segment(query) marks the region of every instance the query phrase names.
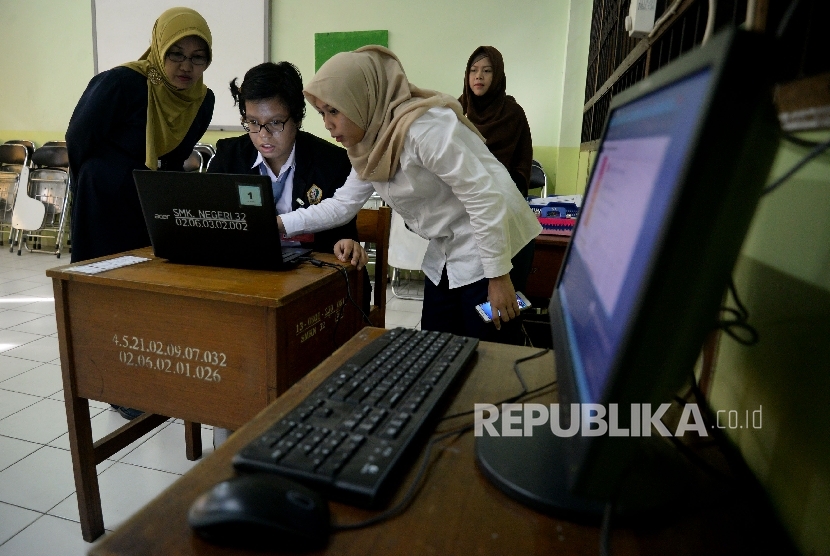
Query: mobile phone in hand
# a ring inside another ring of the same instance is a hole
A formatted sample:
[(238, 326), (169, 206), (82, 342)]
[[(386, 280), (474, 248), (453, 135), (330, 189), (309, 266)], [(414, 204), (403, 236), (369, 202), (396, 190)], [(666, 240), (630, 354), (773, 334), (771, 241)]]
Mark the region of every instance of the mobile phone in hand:
[[(475, 307), (478, 314), (485, 322), (492, 322), (492, 309), (489, 301), (484, 303), (480, 304)], [(517, 291), (516, 296), (520, 311), (524, 310), (531, 307), (531, 303), (522, 293)]]

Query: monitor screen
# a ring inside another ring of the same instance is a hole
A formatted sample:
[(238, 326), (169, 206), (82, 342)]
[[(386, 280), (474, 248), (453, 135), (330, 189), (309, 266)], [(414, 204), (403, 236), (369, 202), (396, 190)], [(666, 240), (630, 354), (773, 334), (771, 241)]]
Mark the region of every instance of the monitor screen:
[[(524, 427), (521, 434), (476, 434), (476, 462), (486, 477), (506, 493), (535, 508), (573, 518), (600, 516), (607, 501), (616, 496), (624, 508), (660, 508), (669, 483), (679, 483), (678, 451), (646, 412), (673, 400), (682, 387), (688, 387), (704, 338), (715, 326), (721, 300), (778, 146), (778, 128), (762, 53), (767, 44), (765, 36), (728, 29), (613, 98), (580, 213), (549, 306), (557, 385), (555, 404), (550, 405), (548, 426)], [(588, 427), (600, 413), (607, 420), (605, 429)]]
[(572, 237), (573, 245), (556, 292), (563, 307), (566, 327), (579, 382), (580, 402), (601, 402), (609, 374), (646, 283), (645, 276), (652, 263), (682, 183), (681, 174), (707, 94), (712, 72), (708, 68), (656, 90), (611, 112), (604, 140), (596, 158), (596, 170), (593, 174), (580, 218), (579, 231)]

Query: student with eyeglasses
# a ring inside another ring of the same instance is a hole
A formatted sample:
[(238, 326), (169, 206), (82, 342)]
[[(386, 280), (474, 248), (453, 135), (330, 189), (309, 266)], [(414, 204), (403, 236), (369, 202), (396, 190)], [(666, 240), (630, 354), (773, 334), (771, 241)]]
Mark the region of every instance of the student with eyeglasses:
[[(152, 31), (150, 47), (138, 60), (103, 72), (92, 78), (74, 110), (66, 134), (73, 199), (71, 226), (71, 261), (76, 262), (148, 246), (150, 242), (133, 177), (133, 169), (183, 170), (183, 165), (211, 121), (214, 105), (214, 94), (203, 84), (202, 75), (211, 62), (211, 32), (204, 18), (193, 9), (173, 8), (164, 12), (156, 21)], [(129, 408), (117, 408), (124, 418), (132, 419), (142, 413)]]
[[(271, 179), (277, 214), (286, 214), (303, 207), (313, 206), (333, 196), (335, 191), (342, 186), (351, 170), (351, 164), (345, 150), (300, 129), (306, 112), (302, 79), (299, 71), (293, 64), (284, 61), (277, 63), (264, 63), (247, 70), (241, 85), (237, 86), (235, 79), (230, 82), (230, 92), (240, 111), (242, 127), (248, 132), (241, 136), (219, 140), (216, 145), (216, 153), (210, 162), (207, 172), (264, 175)], [(368, 284), (369, 277), (365, 267), (368, 257), (357, 241), (356, 216), (344, 224), (293, 238), (319, 252), (334, 252), (342, 262), (349, 261), (363, 271), (364, 283)], [(220, 446), (233, 431), (214, 426), (213, 437), (214, 448)], [(364, 290), (363, 308), (368, 312), (371, 292), (367, 286)]]
[(184, 161), (191, 155), (193, 147), (206, 131), (213, 115), (214, 95), (203, 83), (202, 76), (211, 61), (211, 32), (204, 18), (193, 9), (173, 8), (164, 12), (155, 22), (149, 48), (138, 61), (130, 62), (103, 72), (93, 77), (79, 101), (70, 120), (66, 136), (70, 164), (73, 204), (71, 224), (72, 263), (151, 245), (132, 174), (135, 169), (183, 170)]
[[(271, 179), (277, 214), (285, 214), (301, 208), (316, 205), (328, 198), (344, 183), (352, 167), (345, 149), (301, 130), (306, 108), (301, 75), (293, 64), (284, 61), (277, 63), (268, 62), (256, 66), (247, 71), (241, 85), (237, 86), (235, 78), (230, 84), (230, 90), (241, 115), (241, 123), (247, 134), (237, 137), (219, 140), (216, 145), (216, 153), (209, 165), (207, 172), (268, 175)], [(334, 252), (342, 262), (350, 261), (360, 269), (366, 264), (368, 256), (357, 241), (356, 216), (341, 225), (333, 225), (315, 233), (293, 238), (319, 252)]]

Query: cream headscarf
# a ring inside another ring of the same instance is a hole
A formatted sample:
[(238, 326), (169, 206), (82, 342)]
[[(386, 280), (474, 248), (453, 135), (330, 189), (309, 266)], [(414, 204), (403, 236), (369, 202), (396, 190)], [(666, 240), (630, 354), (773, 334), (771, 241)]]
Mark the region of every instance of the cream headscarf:
[(313, 105), (317, 98), (340, 112), (366, 132), (360, 143), (348, 148), (348, 155), (354, 168), (362, 179), (374, 181), (387, 181), (396, 173), (406, 133), (411, 124), (429, 109), (435, 107), (449, 107), (455, 112), (459, 120), (481, 137), (475, 126), (464, 117), (460, 104), (455, 98), (439, 92), (421, 89), (409, 83), (400, 62), (390, 50), (373, 44), (350, 52), (341, 52), (326, 61), (304, 89), (305, 96)]
[(122, 64), (148, 77), (148, 101), (146, 135), (146, 154), (145, 165), (152, 170), (156, 170), (158, 157), (171, 151), (181, 143), (195, 118), (208, 90), (201, 78), (188, 89), (178, 90), (168, 81), (164, 69), (166, 52), (177, 41), (187, 36), (198, 36), (207, 43), (209, 51), (212, 47), (212, 38), (210, 30), (204, 18), (197, 12), (189, 8), (177, 7), (165, 11), (155, 22), (151, 39), (151, 46), (138, 61)]

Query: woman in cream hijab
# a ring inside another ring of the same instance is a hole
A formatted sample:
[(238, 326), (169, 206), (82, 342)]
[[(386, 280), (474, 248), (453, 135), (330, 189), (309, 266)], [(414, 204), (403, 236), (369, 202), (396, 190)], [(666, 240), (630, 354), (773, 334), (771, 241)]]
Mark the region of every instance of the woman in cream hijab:
[[(304, 90), (307, 100), (317, 109), (332, 137), (346, 147), (354, 169), (345, 183), (333, 196), (317, 205), (281, 216), (281, 225), (287, 234), (311, 233), (349, 220), (375, 191), (403, 217), (409, 229), (430, 241), (422, 266), (426, 279), (421, 328), (514, 343), (522, 343), (515, 289), (524, 287), (532, 263), (533, 241), (542, 229), (504, 167), (489, 152), (476, 128), (463, 115), (458, 101), (448, 95), (418, 88), (409, 82), (398, 59), (390, 50), (377, 46), (367, 46), (352, 52), (339, 53), (325, 63)], [(476, 313), (474, 306), (489, 299), (494, 310), (494, 324), (485, 324)], [(349, 253), (343, 253), (340, 260), (348, 260)]]
[[(213, 114), (214, 94), (203, 84), (202, 74), (211, 62), (211, 34), (207, 24), (200, 14), (188, 8), (172, 8), (161, 15), (154, 25), (150, 47), (139, 60), (102, 72), (93, 78), (76, 106), (66, 134), (70, 165), (73, 206), (71, 223), (72, 263), (147, 246), (150, 242), (132, 174), (135, 169), (183, 170), (183, 165), (209, 124)], [(133, 419), (142, 413), (138, 410), (113, 405), (125, 419)]]
[(203, 84), (202, 75), (211, 62), (211, 32), (201, 14), (187, 8), (173, 8), (164, 12), (155, 23), (149, 48), (139, 60), (102, 72), (92, 79), (75, 108), (66, 135), (70, 163), (73, 204), (71, 233), (73, 262), (104, 256), (150, 245), (149, 239), (132, 175), (134, 169), (183, 170), (183, 164), (207, 128), (213, 114), (214, 94)]

